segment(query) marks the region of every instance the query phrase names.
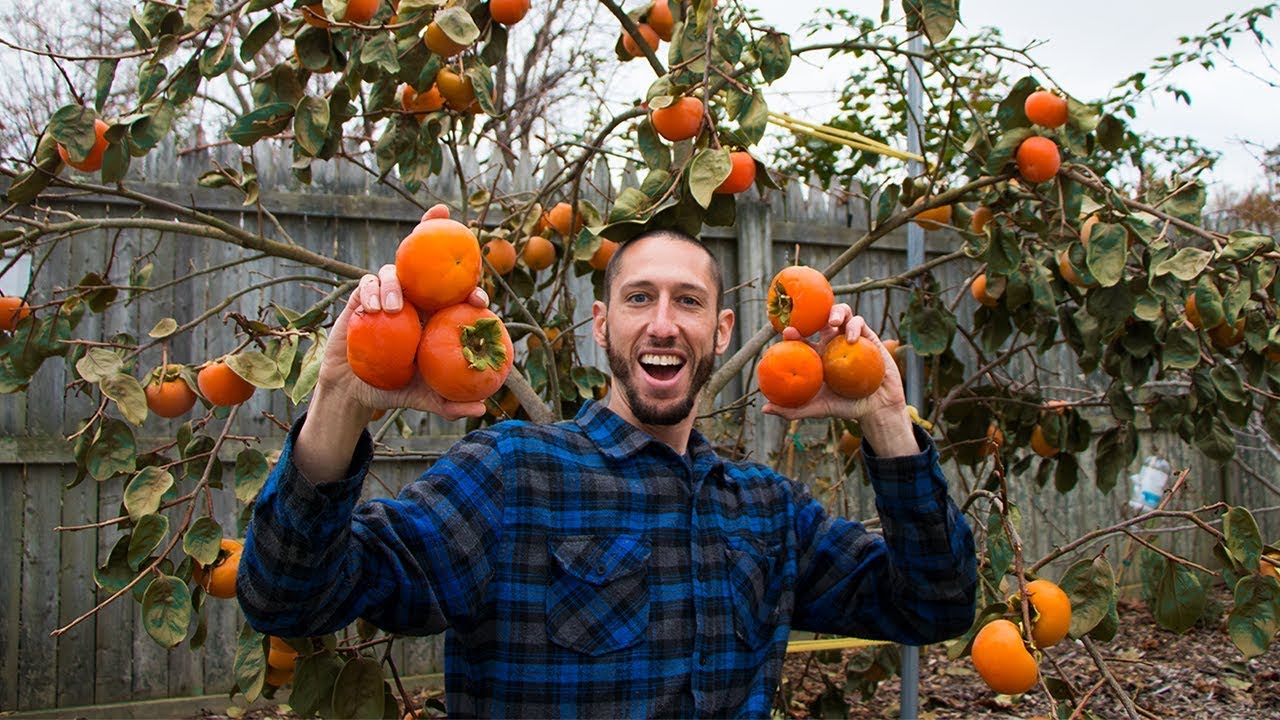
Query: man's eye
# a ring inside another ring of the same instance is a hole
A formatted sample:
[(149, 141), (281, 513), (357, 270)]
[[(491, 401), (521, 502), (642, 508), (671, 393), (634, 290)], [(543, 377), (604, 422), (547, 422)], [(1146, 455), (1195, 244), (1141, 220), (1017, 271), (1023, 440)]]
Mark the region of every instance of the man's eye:
[(681, 302), (686, 305), (695, 307), (701, 305), (701, 300), (695, 297), (690, 296), (686, 296), (681, 298)]
[(637, 303), (643, 302), (647, 300), (647, 294), (637, 292), (630, 294), (627, 298), (628, 302)]

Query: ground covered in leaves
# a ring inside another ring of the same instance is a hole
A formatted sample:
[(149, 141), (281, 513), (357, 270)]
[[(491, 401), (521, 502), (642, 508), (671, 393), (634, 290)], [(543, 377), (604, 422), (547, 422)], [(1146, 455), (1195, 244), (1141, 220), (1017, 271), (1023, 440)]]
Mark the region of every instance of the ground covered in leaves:
[[(1273, 644), (1267, 654), (1246, 662), (1226, 634), (1227, 593), (1221, 590), (1201, 622), (1182, 636), (1158, 628), (1146, 605), (1140, 602), (1121, 602), (1119, 631), (1112, 642), (1094, 644), (1117, 680), (1147, 718), (1212, 718), (1216, 720), (1280, 720), (1280, 643)], [(878, 683), (866, 700), (856, 688), (846, 689), (846, 667), (857, 660), (852, 651), (830, 652), (815, 655), (801, 654), (788, 656), (776, 717), (804, 718), (845, 717), (861, 720), (899, 718), (901, 682), (896, 676)], [(930, 720), (1022, 720), (1039, 715), (1054, 717), (1042, 687), (1016, 699), (997, 695), (987, 689), (967, 659), (949, 660), (944, 645), (934, 645), (922, 651), (918, 717)], [(1103, 678), (1082, 645), (1068, 640), (1049, 651), (1052, 657), (1044, 674), (1068, 678), (1080, 698), (1093, 691), (1085, 708), (1095, 718), (1110, 720), (1127, 718), (1124, 708), (1105, 684), (1093, 689)], [(245, 720), (296, 717), (284, 707), (260, 702), (235, 714)], [(442, 692), (437, 687), (412, 690), (416, 707), (442, 705)], [(429, 708), (422, 717), (445, 717), (442, 712)], [(203, 713), (200, 718), (227, 717), (221, 714)], [(1066, 718), (1075, 707), (1063, 704)]]

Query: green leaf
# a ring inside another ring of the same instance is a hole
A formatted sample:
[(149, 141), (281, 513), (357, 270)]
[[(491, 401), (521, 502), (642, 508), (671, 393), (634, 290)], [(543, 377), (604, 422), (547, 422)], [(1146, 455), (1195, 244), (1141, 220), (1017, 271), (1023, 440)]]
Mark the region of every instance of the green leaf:
[(381, 33), (373, 36), (361, 49), (360, 60), (361, 65), (380, 69), (384, 74), (393, 75), (399, 72), (398, 52), (390, 34)]
[(1201, 217), (1206, 200), (1206, 189), (1203, 182), (1196, 180), (1179, 188), (1178, 192), (1174, 195), (1165, 199), (1160, 205), (1161, 209), (1182, 220), (1198, 225), (1202, 221)]
[(476, 98), (481, 108), (486, 114), (493, 115), (497, 114), (496, 108), (494, 104), (494, 95), (495, 91), (493, 78), (488, 66), (481, 63), (473, 63), (466, 68), (465, 74), (467, 78), (471, 79)]
[(120, 371), (123, 366), (123, 361), (117, 353), (105, 348), (95, 347), (89, 349), (75, 364), (75, 368), (80, 377), (91, 383), (98, 383)]
[(1228, 617), (1227, 628), (1232, 641), (1248, 660), (1264, 654), (1280, 629), (1280, 584), (1269, 578), (1249, 574), (1238, 581), (1234, 590), (1234, 605)]
[(1212, 259), (1212, 253), (1199, 248), (1189, 247), (1183, 247), (1171, 257), (1158, 263), (1152, 270), (1152, 274), (1157, 277), (1171, 273), (1176, 278), (1185, 282), (1191, 281), (1200, 275)]
[(266, 664), (266, 657), (263, 647), (264, 636), (245, 623), (242, 627), (237, 640), (237, 647), (233, 668), (236, 685), (251, 703), (260, 696), (265, 678)]
[(189, 28), (194, 29), (201, 29), (206, 26), (206, 21), (212, 13), (214, 9), (214, 0), (189, 0), (183, 17), (184, 25)]
[(756, 44), (756, 54), (759, 60), (760, 71), (765, 82), (769, 84), (785, 75), (791, 63), (791, 47), (789, 35), (772, 31), (767, 31)]
[(903, 9), (907, 16), (909, 31), (923, 31), (932, 44), (942, 43), (951, 32), (959, 19), (957, 0), (903, 0)]
[(167, 67), (163, 63), (156, 61), (151, 61), (143, 64), (138, 71), (138, 95), (140, 100), (145, 102), (153, 98), (168, 75)]
[(947, 307), (937, 298), (927, 304), (922, 304), (917, 293), (912, 299), (906, 319), (908, 326), (907, 334), (909, 343), (917, 354), (926, 357), (944, 354), (950, 347), (957, 328), (957, 320)]
[(312, 343), (303, 357), (298, 377), (293, 386), (287, 389), (287, 393), (294, 404), (298, 404), (310, 394), (318, 379), (318, 375), (327, 342), (327, 332), (323, 329), (318, 329), (312, 337)]
[(268, 12), (266, 16), (252, 27), (242, 43), (239, 55), (242, 62), (250, 62), (258, 53), (280, 30), (280, 18), (275, 12)]
[(610, 211), (607, 222), (611, 224), (631, 219), (640, 215), (643, 208), (650, 202), (650, 197), (635, 187), (626, 187), (618, 194)]
[(173, 476), (167, 471), (154, 466), (147, 466), (136, 474), (125, 489), (123, 500), (126, 509), (132, 521), (137, 522), (144, 516), (156, 513), (160, 507), (163, 496), (174, 484)]
[(131, 536), (125, 535), (119, 538), (113, 546), (106, 563), (94, 569), (94, 581), (99, 588), (113, 594), (123, 589), (137, 576), (137, 572), (129, 566), (128, 553)]
[(668, 169), (671, 164), (671, 151), (669, 146), (662, 140), (653, 127), (651, 122), (643, 121), (637, 124), (637, 145), (646, 166), (655, 169)]
[(235, 493), (237, 498), (243, 502), (248, 503), (254, 499), (264, 484), (270, 472), (270, 468), (264, 455), (256, 449), (246, 448), (237, 455), (235, 466)]
[(993, 509), (987, 518), (987, 558), (992, 579), (996, 583), (1012, 569), (1014, 556), (1010, 539), (1004, 527), (1000, 513)]
[(1096, 486), (1105, 493), (1109, 493), (1114, 487), (1136, 451), (1134, 432), (1128, 423), (1118, 425), (1103, 432), (1099, 438), (1095, 456)]
[(989, 174), (1001, 174), (1014, 159), (1017, 149), (1023, 141), (1035, 134), (1029, 127), (1020, 127), (1007, 130), (987, 155), (986, 169)]
[(104, 60), (99, 64), (95, 85), (94, 106), (97, 111), (102, 111), (109, 96), (114, 79), (119, 60), (115, 58)]
[(769, 117), (769, 110), (763, 94), (757, 89), (743, 104), (742, 112), (738, 117), (739, 127), (744, 139), (751, 144), (757, 144), (762, 140), (766, 130)]
[(1197, 577), (1187, 568), (1168, 558), (1161, 557), (1162, 565), (1154, 587), (1155, 601), (1152, 608), (1157, 624), (1164, 628), (1180, 634), (1190, 629), (1201, 615), (1207, 603), (1207, 596)]
[(145, 395), (143, 389), (137, 379), (125, 373), (116, 373), (100, 381), (99, 385), (103, 395), (115, 401), (126, 420), (136, 425), (141, 425), (146, 419), (148, 411)]
[(1124, 226), (1099, 222), (1092, 230), (1087, 248), (1087, 267), (1095, 279), (1104, 287), (1111, 287), (1123, 279), (1127, 247), (1127, 233)]
[(480, 37), (480, 32), (471, 16), (462, 6), (454, 5), (436, 13), (434, 21), (454, 43), (469, 46)]
[(334, 717), (332, 701), (336, 682), (343, 667), (343, 662), (332, 652), (306, 656), (298, 661), (289, 698), (290, 707), (300, 716), (306, 718), (317, 714), (321, 717)]
[(87, 107), (72, 104), (64, 106), (55, 111), (49, 121), (48, 132), (58, 144), (62, 145), (73, 162), (81, 163), (86, 159), (97, 141), (95, 126), (95, 112)]
[(1230, 429), (1221, 418), (1211, 415), (1204, 415), (1195, 425), (1194, 443), (1197, 448), (1206, 454), (1209, 458), (1218, 462), (1228, 462), (1234, 454), (1235, 446), (1235, 439)]
[(150, 514), (139, 519), (132, 532), (128, 551), (128, 558), (129, 566), (136, 571), (166, 537), (169, 529), (169, 521), (166, 516), (158, 514)]
[(173, 334), (178, 328), (177, 322), (174, 318), (165, 317), (158, 321), (148, 333), (149, 337), (159, 339), (167, 337)]
[(1200, 361), (1200, 348), (1197, 334), (1192, 330), (1183, 326), (1179, 325), (1171, 328), (1167, 334), (1162, 352), (1162, 362), (1165, 367), (1176, 369), (1190, 369), (1198, 366)]
[(1245, 568), (1250, 569), (1258, 567), (1263, 548), (1263, 542), (1256, 520), (1247, 508), (1237, 506), (1229, 509), (1223, 516), (1224, 547), (1229, 556)]
[(1230, 240), (1226, 248), (1219, 254), (1219, 258), (1233, 262), (1243, 261), (1259, 253), (1268, 252), (1275, 249), (1276, 244), (1273, 238), (1244, 230), (1236, 230), (1231, 232), (1229, 236)]
[(319, 153), (327, 138), (329, 129), (330, 115), (329, 104), (325, 98), (311, 95), (304, 97), (298, 104), (295, 112), (294, 121), (295, 142), (309, 155), (315, 156)]
[(227, 46), (218, 43), (208, 48), (201, 55), (199, 61), (199, 68), (202, 75), (207, 78), (214, 78), (226, 72), (235, 64), (235, 56)]
[(210, 516), (201, 516), (195, 520), (184, 535), (183, 544), (184, 552), (202, 565), (211, 565), (216, 561), (220, 553), (220, 547), (223, 534), (220, 524)]
[(154, 148), (169, 132), (175, 116), (175, 110), (172, 104), (163, 100), (159, 100), (147, 106), (148, 112), (131, 123), (129, 127), (129, 137), (139, 150), (148, 151)]
[(1125, 131), (1124, 123), (1111, 114), (1106, 114), (1099, 120), (1096, 135), (1099, 143), (1104, 149), (1114, 152), (1122, 147)]
[(381, 666), (377, 661), (366, 657), (358, 657), (348, 662), (342, 669), (335, 683), (333, 699), (333, 708), (335, 716), (345, 718), (359, 718), (378, 719), (382, 717), (385, 699)]
[(226, 363), (231, 369), (243, 379), (257, 387), (264, 389), (278, 389), (284, 387), (284, 379), (277, 364), (269, 357), (260, 351), (250, 350), (227, 356)]
[(190, 626), (192, 611), (191, 596), (188, 588), (182, 580), (172, 576), (164, 575), (158, 577), (149, 584), (144, 594), (142, 602), (142, 616), (144, 627), (153, 640), (163, 647), (171, 648), (183, 642)]
[(1247, 399), (1242, 379), (1235, 367), (1221, 362), (1211, 370), (1210, 376), (1219, 395), (1228, 402), (1235, 403), (1243, 403)]
[(293, 106), (288, 103), (277, 102), (258, 108), (236, 120), (227, 131), (227, 137), (237, 144), (247, 147), (266, 137), (275, 135), (283, 131), (289, 124), (294, 112)]
[(1081, 560), (1069, 567), (1059, 584), (1071, 601), (1071, 623), (1068, 633), (1073, 638), (1082, 638), (1104, 621), (1117, 599), (1117, 587), (1114, 572), (1105, 556), (1100, 555), (1090, 560)]
[(696, 154), (690, 164), (689, 181), (689, 188), (693, 197), (703, 209), (709, 206), (715, 190), (729, 175), (732, 168), (729, 151), (722, 148), (718, 149), (706, 148)]
[(127, 424), (113, 418), (109, 418), (103, 421), (92, 444), (87, 451), (85, 458), (85, 468), (95, 480), (104, 481), (118, 474), (132, 474), (135, 469), (136, 456), (134, 436)]

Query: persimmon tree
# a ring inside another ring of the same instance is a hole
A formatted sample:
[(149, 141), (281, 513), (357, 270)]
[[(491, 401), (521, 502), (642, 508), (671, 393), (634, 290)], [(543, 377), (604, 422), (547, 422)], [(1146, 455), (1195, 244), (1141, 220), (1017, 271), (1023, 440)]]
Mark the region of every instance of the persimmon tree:
[[(459, 173), (457, 215), (487, 241), (510, 241), (513, 252), (540, 245), (541, 260), (485, 276), (496, 309), (526, 346), (486, 422), (512, 415), (552, 422), (608, 390), (605, 371), (584, 365), (569, 330), (587, 314), (564, 289), (573, 282), (598, 282), (609, 248), (649, 227), (701, 228), (735, 223), (737, 200), (725, 187), (751, 176), (762, 193), (778, 186), (762, 144), (771, 123), (799, 138), (771, 155), (787, 171), (862, 182), (868, 200), (865, 227), (821, 273), (831, 277), (914, 219), (952, 225), (958, 247), (904, 273), (837, 288), (842, 301), (889, 289), (910, 297), (888, 325), (924, 362), (925, 403), (914, 410), (962, 475), (963, 506), (982, 538), (982, 608), (970, 632), (948, 648), (959, 659), (988, 622), (1011, 617), (1037, 661), (1056, 650), (1033, 646), (1034, 604), (1017, 600), (1050, 563), (1070, 563), (1058, 581), (1073, 606), (1069, 635), (1085, 645), (1102, 680), (1131, 717), (1138, 712), (1094, 647), (1117, 632), (1116, 573), (1096, 543), (1164, 523), (1190, 524), (1213, 537), (1220, 566), (1211, 570), (1141, 537), (1142, 565), (1158, 623), (1185, 631), (1206, 603), (1205, 585), (1219, 576), (1233, 593), (1230, 636), (1246, 658), (1265, 652), (1277, 629), (1280, 595), (1270, 546), (1248, 509), (1220, 504), (1183, 508), (1184, 472), (1161, 505), (1034, 558), (1024, 556), (1011, 484), (1036, 484), (1069, 494), (1086, 478), (1109, 493), (1136, 458), (1139, 429), (1168, 430), (1217, 461), (1233, 457), (1237, 432), (1280, 439), (1280, 340), (1275, 239), (1252, 231), (1216, 232), (1203, 225), (1206, 188), (1195, 165), (1124, 186), (1116, 170), (1148, 151), (1175, 158), (1187, 148), (1140, 137), (1126, 126), (1134, 107), (1076, 98), (1050, 81), (1025, 51), (1005, 47), (995, 33), (957, 39), (957, 1), (886, 2), (880, 20), (834, 11), (821, 24), (845, 40), (804, 46), (735, 2), (659, 0), (629, 8), (601, 0), (615, 55), (592, 60), (652, 71), (635, 104), (594, 118), (579, 137), (531, 139), (527, 118), (541, 106), (501, 87), (511, 68), (509, 28), (492, 20), (488, 3), (400, 0), (352, 23), (345, 0), (289, 4), (274, 0), (142, 2), (121, 23), (135, 40), (132, 50), (102, 57), (61, 57), (97, 81), (50, 115), (29, 157), (12, 159), (1, 240), (7, 253), (40, 254), (89, 230), (135, 229), (212, 243), (301, 264), (326, 278), (326, 295), (310, 306), (234, 314), (237, 348), (223, 358), (174, 358), (167, 342), (219, 318), (226, 304), (133, 328), (87, 331), (84, 319), (156, 284), (145, 267), (108, 266), (83, 278), (60, 299), (32, 306), (0, 343), (0, 390), (22, 393), (45, 362), (65, 363), (72, 392), (92, 398), (94, 408), (72, 434), (78, 477), (124, 486), (124, 514), (88, 523), (86, 530), (120, 533), (115, 547), (95, 575), (106, 603), (139, 601), (145, 630), (162, 646), (201, 645), (208, 576), (239, 557), (209, 510), (210, 491), (251, 503), (270, 468), (267, 456), (231, 430), (242, 405), (214, 406), (195, 372), (215, 359), (256, 389), (306, 403), (336, 308), (365, 270), (293, 243), (263, 198), (252, 150), (272, 145), (292, 152), (295, 181), (309, 183), (317, 162), (357, 166), (425, 210), (421, 187), (464, 149), (491, 164), (510, 164), (513, 133), (534, 150), (564, 157), (565, 167), (532, 192), (499, 194)], [(235, 689), (250, 700), (292, 682), (294, 711), (382, 716), (407, 698), (388, 650), (395, 640), (359, 623), (348, 634), (274, 642), (244, 625), (235, 662)], [(228, 121), (216, 138), (245, 148), (240, 167), (211, 166), (199, 182), (249, 206), (264, 222), (250, 228), (144, 193), (131, 182), (130, 162), (156, 151), (200, 98), (220, 102)], [(845, 115), (821, 126), (770, 110), (772, 88), (785, 85), (793, 57), (864, 56), (844, 101)], [(745, 329), (741, 346), (714, 374), (699, 404), (705, 416), (743, 417), (756, 399), (721, 396), (778, 335), (767, 325)], [(148, 390), (177, 379), (203, 398), (162, 447), (139, 447), (136, 430), (149, 416)], [(905, 134), (905, 63), (920, 61), (929, 91), (922, 142), (927, 173), (910, 177), (889, 140)], [(602, 152), (637, 159), (639, 182), (619, 188), (603, 208), (582, 199), (586, 170)], [(1069, 394), (1008, 370), (1062, 346), (1091, 384)], [(129, 217), (83, 218), (50, 208), (50, 195), (67, 190), (120, 198), (141, 207)], [(1041, 690), (1058, 715), (1086, 714), (1091, 694), (1040, 662)], [(1066, 102), (1066, 121), (1055, 127), (1034, 124), (1025, 111), (1027, 97), (1046, 88)], [(868, 691), (895, 666), (881, 649), (850, 662), (849, 682)], [(691, 98), (701, 106), (678, 141), (651, 115)], [(1033, 138), (1061, 164), (1044, 178), (1030, 179), (1020, 149)], [(914, 54), (886, 23), (905, 16), (908, 30), (925, 34), (928, 50)], [(231, 479), (223, 479), (219, 451), (240, 446)], [(961, 285), (938, 280), (947, 266), (963, 268)], [(211, 267), (163, 283), (196, 283)], [(271, 283), (315, 283), (310, 276), (274, 278)]]

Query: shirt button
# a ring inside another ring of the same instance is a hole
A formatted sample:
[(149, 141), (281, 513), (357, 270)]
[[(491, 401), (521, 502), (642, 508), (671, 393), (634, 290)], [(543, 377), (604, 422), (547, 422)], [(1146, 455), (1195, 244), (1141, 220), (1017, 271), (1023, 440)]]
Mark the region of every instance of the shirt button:
[(698, 661), (700, 665), (705, 667), (710, 664), (710, 660), (707, 654), (703, 653), (705, 654), (700, 655)]

